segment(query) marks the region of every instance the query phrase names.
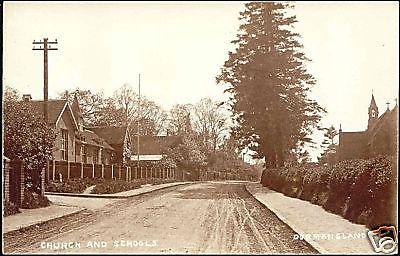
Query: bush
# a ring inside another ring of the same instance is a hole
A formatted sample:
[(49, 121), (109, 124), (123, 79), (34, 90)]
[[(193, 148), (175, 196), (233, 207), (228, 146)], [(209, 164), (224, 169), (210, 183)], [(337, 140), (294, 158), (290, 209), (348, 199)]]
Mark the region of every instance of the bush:
[(142, 180), (137, 180), (128, 182), (124, 180), (105, 180), (105, 181), (96, 185), (93, 189), (91, 193), (94, 194), (109, 194), (116, 193), (124, 191), (126, 191), (138, 188), (143, 184), (146, 183)]
[(105, 180), (101, 178), (86, 178), (82, 179), (78, 178), (79, 179), (72, 179), (66, 180), (62, 182), (54, 181), (49, 181), (49, 182), (46, 188), (46, 191), (50, 192), (69, 193), (83, 193), (85, 189), (91, 186), (104, 182)]
[(146, 179), (139, 180), (141, 179), (131, 181), (119, 180), (106, 180), (96, 185), (91, 192), (93, 194), (111, 194), (120, 192), (127, 191), (139, 188), (143, 185), (146, 184), (150, 184), (155, 185), (174, 182), (178, 182), (176, 181), (178, 180), (172, 179), (151, 178), (153, 179), (144, 180)]
[(365, 224), (370, 227), (376, 227), (380, 225), (395, 223), (396, 213), (395, 211), (397, 194), (396, 189), (397, 180), (396, 171), (396, 159), (382, 156), (366, 160), (360, 159), (343, 161), (332, 166), (307, 167), (303, 166), (288, 167), (279, 169), (267, 169), (263, 171), (261, 183), (265, 186), (289, 196), (303, 199), (322, 206), (327, 210), (340, 215), (356, 223)]
[(10, 202), (5, 202), (4, 206), (4, 210), (3, 215), (4, 217), (15, 214), (20, 213), (19, 209), (14, 203)]
[(24, 199), (21, 205), (21, 208), (27, 209), (31, 209), (49, 206), (50, 204), (50, 202), (47, 197), (43, 196), (42, 195), (35, 192), (29, 191), (25, 191), (24, 194)]

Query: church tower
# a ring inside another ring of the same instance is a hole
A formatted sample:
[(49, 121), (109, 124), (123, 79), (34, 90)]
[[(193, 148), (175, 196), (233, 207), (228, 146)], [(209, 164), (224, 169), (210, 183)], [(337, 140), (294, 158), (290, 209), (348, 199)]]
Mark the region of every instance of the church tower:
[(375, 101), (373, 93), (372, 96), (369, 108), (368, 109), (368, 113), (369, 117), (368, 122), (368, 129), (369, 129), (374, 125), (378, 118), (379, 112), (378, 113), (378, 108)]

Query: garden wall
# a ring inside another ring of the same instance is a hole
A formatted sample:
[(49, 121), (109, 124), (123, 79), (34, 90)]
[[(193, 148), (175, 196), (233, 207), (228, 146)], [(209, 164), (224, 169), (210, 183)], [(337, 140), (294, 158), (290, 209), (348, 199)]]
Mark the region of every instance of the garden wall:
[(314, 204), (320, 205), (325, 209), (358, 224), (364, 224), (371, 228), (383, 225), (397, 224), (397, 208), (396, 204), (397, 200), (397, 159), (386, 157), (376, 157), (376, 158), (365, 160), (361, 159), (344, 161), (331, 166), (321, 166), (313, 167), (297, 166), (278, 169), (267, 169), (263, 171), (261, 182), (264, 186), (289, 196), (309, 201)]

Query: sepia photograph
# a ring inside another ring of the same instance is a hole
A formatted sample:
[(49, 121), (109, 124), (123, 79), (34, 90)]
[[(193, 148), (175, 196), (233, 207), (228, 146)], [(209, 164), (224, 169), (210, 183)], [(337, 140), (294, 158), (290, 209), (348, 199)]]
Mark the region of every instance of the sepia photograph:
[(266, 255), (273, 254), (311, 255), (318, 254), (398, 254), (398, 176), (399, 2), (394, 1), (111, 1), (4, 1), (0, 3), (2, 16), (2, 254), (13, 254), (180, 254)]

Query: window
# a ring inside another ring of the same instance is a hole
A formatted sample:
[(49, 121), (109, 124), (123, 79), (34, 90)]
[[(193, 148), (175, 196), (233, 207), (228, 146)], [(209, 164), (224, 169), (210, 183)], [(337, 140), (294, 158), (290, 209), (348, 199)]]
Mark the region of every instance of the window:
[(81, 149), (81, 144), (77, 142), (75, 145), (75, 154), (78, 156), (80, 156), (81, 152), (80, 153)]
[(68, 130), (62, 129), (61, 132), (61, 160), (67, 161), (68, 159)]
[(93, 152), (93, 162), (94, 164), (98, 164), (98, 160), (99, 150), (98, 149), (94, 149)]
[(82, 161), (83, 163), (87, 163), (87, 149), (85, 145), (82, 145)]

